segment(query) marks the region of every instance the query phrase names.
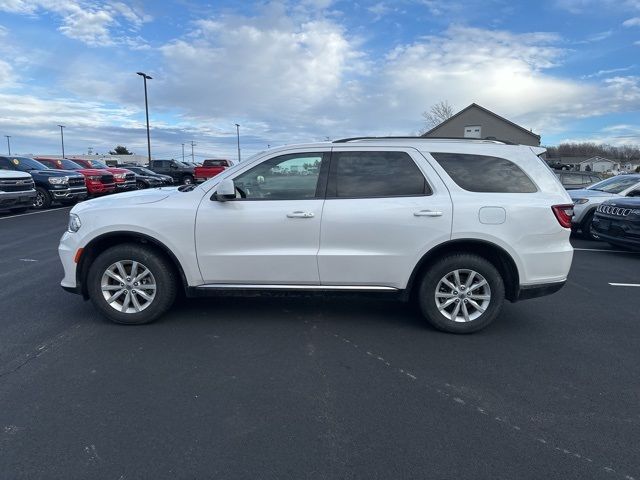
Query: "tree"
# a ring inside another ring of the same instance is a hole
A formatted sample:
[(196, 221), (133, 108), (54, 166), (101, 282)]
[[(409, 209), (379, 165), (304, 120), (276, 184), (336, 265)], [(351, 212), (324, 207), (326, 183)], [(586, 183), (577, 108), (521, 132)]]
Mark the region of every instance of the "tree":
[(132, 155), (133, 153), (128, 150), (128, 148), (124, 146), (119, 145), (115, 147), (114, 151), (109, 151), (110, 156), (111, 155)]
[(423, 134), (450, 118), (454, 115), (454, 107), (445, 100), (432, 105), (428, 110), (423, 112), (422, 115), (424, 118), (425, 125), (421, 133)]

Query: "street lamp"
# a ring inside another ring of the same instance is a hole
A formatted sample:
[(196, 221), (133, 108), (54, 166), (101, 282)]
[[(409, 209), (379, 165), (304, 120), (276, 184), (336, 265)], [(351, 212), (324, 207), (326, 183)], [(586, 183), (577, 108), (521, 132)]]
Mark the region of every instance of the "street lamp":
[(186, 144), (182, 143), (182, 160), (184, 164), (185, 159), (185, 155), (184, 150), (185, 145)]
[(237, 130), (237, 143), (238, 159), (239, 164), (241, 161), (240, 148), (239, 129), (240, 125), (236, 123), (235, 125)]
[(144, 83), (145, 102), (146, 118), (147, 137), (148, 151), (148, 155), (149, 163), (151, 160), (150, 134), (149, 125), (149, 113), (148, 108), (147, 85), (147, 81), (153, 78), (143, 72), (137, 72), (137, 74), (143, 77)]
[(61, 138), (62, 152), (62, 156), (63, 160), (65, 158), (64, 145), (64, 140), (63, 129), (66, 128), (64, 125), (60, 125), (59, 123), (58, 127), (60, 127)]
[(7, 138), (8, 151), (8, 155), (11, 156), (11, 151), (10, 140), (11, 136), (7, 135), (4, 136)]

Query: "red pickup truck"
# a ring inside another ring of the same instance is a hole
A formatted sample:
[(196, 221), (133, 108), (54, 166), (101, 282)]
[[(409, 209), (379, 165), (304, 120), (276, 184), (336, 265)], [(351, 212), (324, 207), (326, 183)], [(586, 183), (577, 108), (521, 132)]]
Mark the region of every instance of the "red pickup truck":
[(208, 159), (203, 161), (203, 165), (196, 167), (194, 173), (196, 182), (203, 182), (207, 180), (212, 177), (216, 176), (227, 168), (231, 167), (233, 164), (230, 160), (222, 159)]
[(51, 169), (66, 170), (73, 170), (84, 176), (88, 195), (93, 196), (103, 195), (113, 193), (115, 189), (115, 183), (113, 174), (100, 169), (84, 168), (80, 165), (68, 159), (62, 159), (42, 157), (33, 158)]

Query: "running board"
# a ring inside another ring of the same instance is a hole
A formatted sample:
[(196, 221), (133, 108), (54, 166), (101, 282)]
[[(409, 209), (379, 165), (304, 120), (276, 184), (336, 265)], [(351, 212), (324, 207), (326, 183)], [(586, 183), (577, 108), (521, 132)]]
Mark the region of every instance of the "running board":
[(198, 290), (211, 290), (215, 289), (222, 290), (301, 290), (324, 291), (397, 291), (400, 290), (394, 287), (380, 286), (356, 285), (306, 285), (284, 284), (206, 284), (195, 287)]

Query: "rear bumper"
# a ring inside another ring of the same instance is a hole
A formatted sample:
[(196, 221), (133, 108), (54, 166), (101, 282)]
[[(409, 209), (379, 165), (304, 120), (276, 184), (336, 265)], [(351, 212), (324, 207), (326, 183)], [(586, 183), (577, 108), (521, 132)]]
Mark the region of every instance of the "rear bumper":
[(0, 208), (28, 207), (33, 206), (33, 203), (36, 197), (36, 190), (28, 190), (27, 191), (13, 192), (0, 192)]
[(566, 283), (566, 279), (565, 281), (549, 283), (529, 285), (520, 285), (515, 301), (525, 300), (550, 295), (557, 292), (562, 289)]

